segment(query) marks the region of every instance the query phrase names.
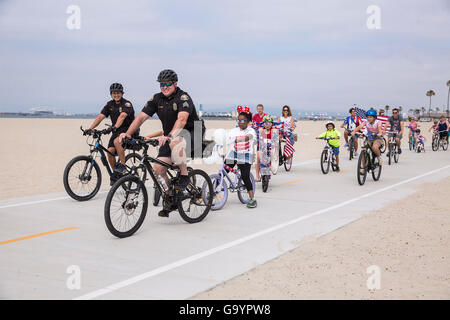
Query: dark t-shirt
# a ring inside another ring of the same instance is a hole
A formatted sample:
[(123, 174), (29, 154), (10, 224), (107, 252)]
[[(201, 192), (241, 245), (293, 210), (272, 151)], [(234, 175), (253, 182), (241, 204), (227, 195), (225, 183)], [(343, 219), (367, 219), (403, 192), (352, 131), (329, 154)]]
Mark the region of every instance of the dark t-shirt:
[(401, 131), (401, 127), (400, 122), (404, 121), (403, 117), (400, 115), (399, 114), (397, 119), (395, 119), (392, 115), (389, 119), (389, 122), (391, 126), (391, 131), (396, 131), (400, 132)]
[(156, 113), (161, 121), (163, 127), (164, 135), (168, 135), (173, 128), (174, 125), (177, 120), (179, 112), (188, 112), (189, 116), (184, 128), (190, 132), (193, 132), (194, 128), (194, 122), (199, 120), (195, 107), (192, 100), (188, 94), (179, 88), (177, 88), (175, 92), (169, 97), (164, 96), (164, 94), (160, 93), (155, 94), (152, 99), (147, 102), (142, 111), (148, 115), (151, 116)]
[(119, 129), (121, 132), (125, 132), (129, 127), (135, 118), (134, 113), (134, 109), (130, 101), (127, 100), (123, 98), (117, 103), (115, 100), (108, 101), (106, 105), (102, 109), (101, 113), (107, 117), (111, 117), (112, 125), (115, 126), (117, 120), (122, 112), (125, 112), (127, 115)]

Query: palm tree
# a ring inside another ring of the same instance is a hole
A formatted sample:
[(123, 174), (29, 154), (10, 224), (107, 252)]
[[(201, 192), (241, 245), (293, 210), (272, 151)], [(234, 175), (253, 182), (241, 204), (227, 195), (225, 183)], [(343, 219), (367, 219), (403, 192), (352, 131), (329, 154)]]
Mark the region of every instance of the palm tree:
[(430, 98), (430, 102), (428, 112), (428, 116), (430, 116), (431, 106), (431, 97), (435, 95), (435, 92), (433, 90), (429, 90), (428, 92), (427, 90), (426, 96), (429, 96)]
[(450, 79), (448, 82), (447, 80), (447, 85), (449, 88), (448, 94), (447, 107), (447, 117), (449, 117), (450, 110), (449, 109), (450, 90)]
[(398, 108), (400, 114), (402, 112), (403, 108), (404, 107), (400, 106)]
[(388, 105), (385, 106), (386, 114), (387, 116), (388, 114), (388, 110), (389, 112), (390, 106)]

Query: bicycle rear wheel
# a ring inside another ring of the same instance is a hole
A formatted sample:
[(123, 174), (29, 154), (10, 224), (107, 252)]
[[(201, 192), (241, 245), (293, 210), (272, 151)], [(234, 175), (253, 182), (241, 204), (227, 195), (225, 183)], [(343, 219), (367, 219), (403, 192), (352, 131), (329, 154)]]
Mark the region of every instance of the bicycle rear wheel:
[(182, 219), (189, 223), (197, 223), (201, 221), (206, 217), (210, 210), (212, 205), (214, 193), (213, 186), (210, 177), (202, 170), (196, 169), (189, 172), (190, 183), (188, 185), (181, 195), (177, 195), (178, 199), (178, 210)]
[(227, 202), (228, 194), (228, 190), (227, 185), (225, 179), (222, 179), (222, 184), (220, 175), (215, 174), (210, 176), (213, 188), (213, 200), (211, 208), (212, 211), (218, 210), (224, 207), (225, 203)]
[(322, 154), (321, 155), (321, 169), (323, 173), (323, 174), (327, 174), (329, 172), (330, 162), (328, 158), (328, 150), (323, 150)]
[(113, 185), (108, 194), (105, 202), (104, 211), (104, 217), (107, 228), (113, 235), (119, 238), (124, 238), (133, 235), (141, 226), (145, 218), (148, 205), (148, 197), (146, 188), (143, 182), (137, 177), (132, 175), (128, 175), (121, 178)]
[(357, 177), (358, 183), (363, 186), (366, 180), (367, 172), (367, 166), (368, 160), (367, 155), (367, 151), (362, 151), (360, 154), (358, 161), (357, 173)]
[[(250, 199), (250, 197), (243, 181), (242, 179), (243, 178), (239, 179), (237, 187), (237, 194), (239, 199), (241, 203), (246, 204), (247, 204)], [(252, 185), (253, 191), (255, 194), (255, 181), (252, 173), (250, 173), (250, 178)]]
[(383, 141), (382, 145), (380, 149), (381, 154), (384, 154), (387, 148), (387, 141), (385, 137), (383, 135)]
[(98, 192), (100, 188), (102, 180), (101, 170), (96, 162), (90, 156), (77, 156), (68, 163), (64, 171), (63, 180), (64, 187), (69, 196), (78, 201), (85, 201), (94, 197)]
[(388, 163), (390, 166), (392, 162), (393, 152), (393, 148), (392, 143), (389, 143), (389, 149), (388, 153), (389, 153), (388, 159)]

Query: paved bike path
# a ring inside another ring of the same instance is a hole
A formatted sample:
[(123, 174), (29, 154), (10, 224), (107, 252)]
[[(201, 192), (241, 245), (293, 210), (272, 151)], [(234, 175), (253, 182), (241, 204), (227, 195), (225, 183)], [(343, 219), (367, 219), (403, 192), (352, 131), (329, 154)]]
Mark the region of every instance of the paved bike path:
[[(134, 236), (124, 239), (115, 239), (106, 228), (103, 217), (103, 209), (106, 193), (101, 193), (88, 202), (75, 202), (63, 193), (0, 201), (0, 242), (55, 230), (63, 231), (8, 243), (0, 244), (0, 298), (72, 299), (77, 298), (118, 299), (184, 299), (210, 288), (299, 246), (302, 242), (327, 233), (359, 218), (364, 213), (381, 207), (390, 201), (413, 192), (416, 186), (425, 182), (436, 181), (450, 175), (450, 152), (430, 152), (417, 154), (404, 150), (399, 163), (388, 167), (386, 160), (379, 182), (374, 182), (369, 174), (365, 186), (359, 186), (356, 179), (356, 161), (342, 160), (342, 173), (331, 172), (325, 176), (321, 173), (318, 161), (311, 161), (295, 167), (287, 174), (281, 166), (278, 174), (271, 179), (268, 193), (262, 193), (261, 185), (257, 184), (258, 209), (249, 210), (239, 203), (236, 193), (230, 193), (227, 204), (221, 211), (211, 212), (203, 222), (191, 225), (184, 222), (175, 211), (168, 219), (157, 217), (158, 208), (150, 206), (144, 224)], [(81, 290), (69, 290), (66, 284), (68, 278), (67, 267), (79, 266), (81, 273)], [(343, 150), (342, 155), (346, 157), (348, 153)]]

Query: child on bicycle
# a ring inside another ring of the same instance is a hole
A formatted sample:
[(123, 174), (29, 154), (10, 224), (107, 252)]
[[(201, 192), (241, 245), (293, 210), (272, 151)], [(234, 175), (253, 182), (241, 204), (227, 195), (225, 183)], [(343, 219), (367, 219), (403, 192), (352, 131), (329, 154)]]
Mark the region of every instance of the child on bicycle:
[[(272, 117), (269, 114), (263, 117), (262, 124), (263, 122), (263, 128), (259, 128), (258, 140), (259, 150), (257, 151), (260, 162), (264, 162), (263, 165), (266, 165), (266, 163), (270, 163), (270, 159), (267, 159), (267, 156), (261, 153), (267, 153), (267, 145), (270, 143), (272, 147), (272, 152), (278, 152), (278, 149), (274, 148), (278, 144), (279, 138), (278, 130), (273, 127), (274, 122)], [(278, 162), (271, 165), (279, 166)]]
[(254, 159), (253, 148), (256, 141), (256, 133), (254, 129), (249, 126), (249, 122), (251, 121), (252, 117), (251, 113), (248, 107), (243, 108), (242, 106), (238, 106), (237, 110), (238, 114), (238, 127), (231, 129), (227, 135), (227, 144), (232, 146), (225, 159), (225, 163), (232, 168), (237, 164), (238, 167), (241, 173), (242, 179), (248, 192), (250, 199), (247, 204), (247, 208), (255, 208), (257, 204), (254, 194), (253, 185), (250, 178), (250, 170)]
[(415, 145), (417, 143), (417, 139), (416, 130), (418, 129), (419, 125), (414, 117), (411, 117), (411, 119), (408, 128), (410, 129), (409, 136), (408, 138), (411, 139), (411, 136), (414, 135), (414, 141)]
[(423, 146), (424, 142), (424, 137), (421, 133), (421, 130), (420, 129), (416, 129), (415, 133), (416, 133), (417, 142), (418, 144), (422, 144)]
[(355, 129), (352, 134), (354, 136), (357, 131), (361, 130), (365, 126), (367, 130), (367, 135), (368, 145), (372, 150), (375, 155), (378, 159), (379, 166), (382, 166), (382, 161), (380, 148), (382, 144), (381, 138), (383, 133), (383, 129), (381, 121), (377, 120), (377, 111), (372, 109), (366, 112), (366, 116), (367, 120), (363, 121), (362, 124)]
[(339, 151), (340, 143), (339, 139), (341, 135), (339, 131), (335, 129), (335, 125), (333, 121), (329, 121), (326, 123), (326, 127), (327, 131), (326, 131), (317, 137), (318, 138), (330, 138), (329, 143), (333, 149), (333, 152), (336, 158), (336, 167), (337, 165), (336, 171), (338, 172), (340, 171), (339, 164)]

